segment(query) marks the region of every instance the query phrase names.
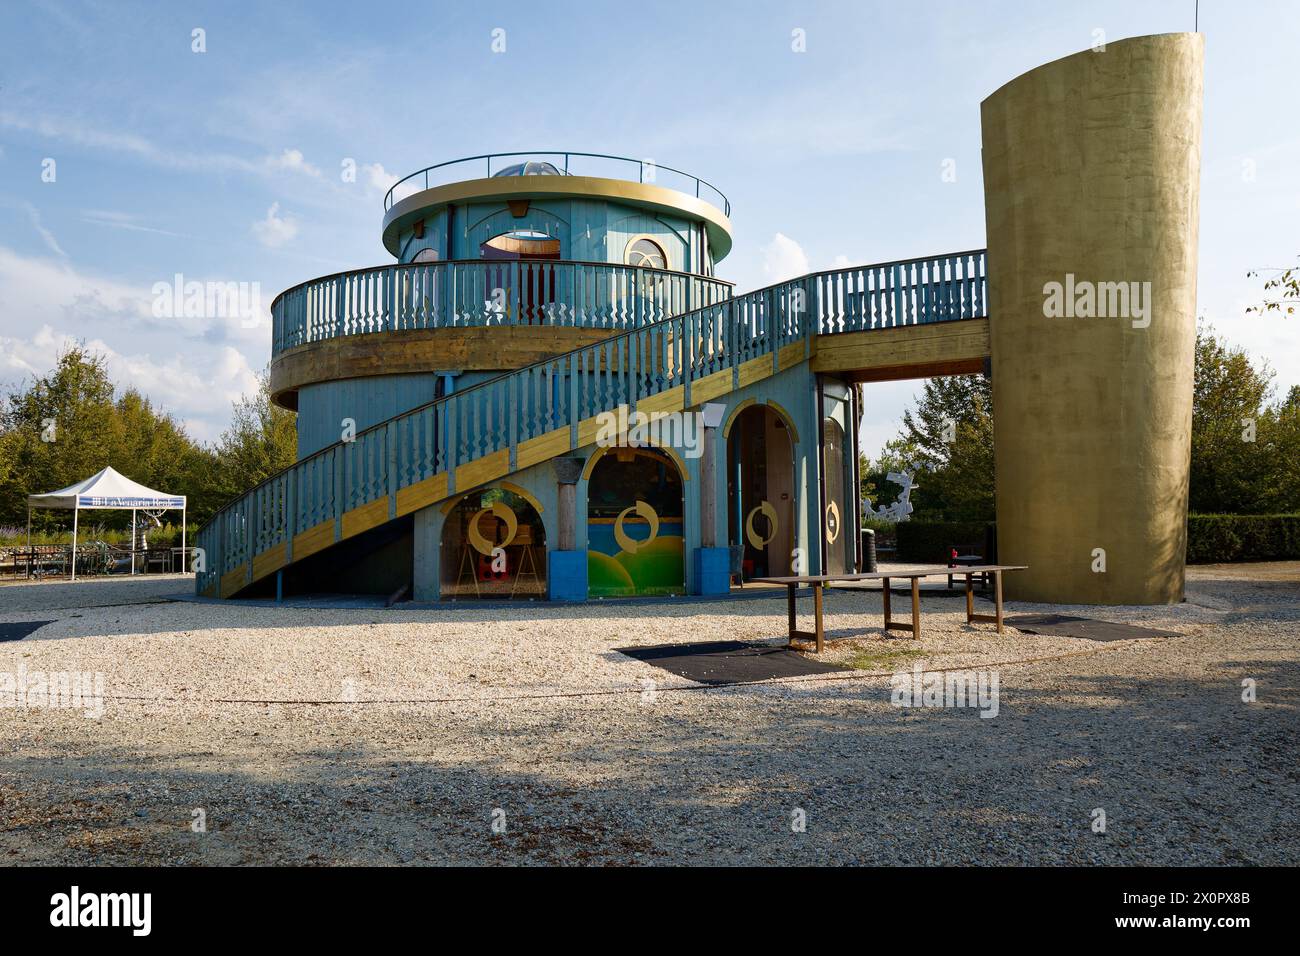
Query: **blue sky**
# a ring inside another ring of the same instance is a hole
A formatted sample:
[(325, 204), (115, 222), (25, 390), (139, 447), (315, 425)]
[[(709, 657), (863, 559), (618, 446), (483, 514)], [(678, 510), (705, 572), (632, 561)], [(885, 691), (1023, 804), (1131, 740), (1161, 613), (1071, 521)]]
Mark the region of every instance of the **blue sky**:
[[(742, 290), (811, 269), (983, 247), (979, 102), (1009, 79), (1041, 63), (1091, 46), (1098, 28), (1110, 39), (1193, 28), (1193, 1), (1058, 3), (457, 3), (30, 2), (7, 0), (0, 14), (0, 382), (50, 368), (62, 341), (83, 339), (106, 352), (118, 381), (136, 384), (184, 420), (197, 438), (213, 439), (269, 357), (269, 327), (219, 319), (157, 319), (150, 312), (152, 285), (173, 279), (258, 282), (266, 305), (279, 291), (313, 276), (390, 261), (379, 240), (383, 190), (391, 178), (443, 160), (491, 151), (564, 148), (651, 158), (717, 184), (731, 198), (737, 244), (718, 272)], [(1294, 4), (1202, 0), (1199, 21), (1207, 43), (1201, 210), (1199, 311), (1222, 334), (1273, 364), (1281, 390), (1300, 382), (1300, 320), (1245, 315), (1261, 291), (1247, 270), (1293, 264), (1300, 249), (1300, 136), (1292, 122), (1299, 18)], [(872, 454), (892, 434), (919, 382), (871, 385), (863, 448)], [(190, 50), (195, 27), (206, 31), (206, 53)], [(506, 52), (490, 50), (494, 28), (506, 30)], [(791, 51), (791, 31), (806, 32), (806, 53)], [(340, 178), (345, 158), (358, 164), (356, 183)], [(956, 182), (941, 179), (944, 160), (956, 161)], [(46, 158), (55, 159), (55, 182), (41, 180)]]

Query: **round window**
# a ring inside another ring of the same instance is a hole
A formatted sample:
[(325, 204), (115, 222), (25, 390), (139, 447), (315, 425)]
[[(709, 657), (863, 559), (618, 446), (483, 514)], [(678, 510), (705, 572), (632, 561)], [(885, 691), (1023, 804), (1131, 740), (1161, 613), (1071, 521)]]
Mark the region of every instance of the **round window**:
[(625, 253), (625, 263), (634, 266), (661, 269), (667, 269), (667, 259), (663, 248), (653, 241), (647, 238), (637, 238), (629, 243)]

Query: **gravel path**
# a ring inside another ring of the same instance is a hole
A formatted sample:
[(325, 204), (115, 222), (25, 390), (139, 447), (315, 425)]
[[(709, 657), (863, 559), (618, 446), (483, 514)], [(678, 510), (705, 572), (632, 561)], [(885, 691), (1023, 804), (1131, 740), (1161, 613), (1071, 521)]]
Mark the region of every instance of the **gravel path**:
[[(25, 640), (0, 643), (0, 704), (6, 673), (102, 672), (103, 715), (46, 707), (0, 708), (0, 863), (218, 863), (1064, 863), (1219, 864), (1300, 862), (1297, 741), (1300, 737), (1300, 563), (1191, 568), (1187, 602), (1176, 607), (1067, 609), (1010, 604), (1008, 612), (1052, 610), (1176, 630), (1177, 638), (1103, 643), (965, 625), (963, 599), (926, 594), (922, 642), (880, 636), (880, 592), (831, 591), (826, 626), (836, 636), (826, 659), (861, 667), (821, 677), (706, 690), (614, 650), (623, 646), (728, 639), (779, 642), (785, 628), (785, 599), (708, 603), (416, 610), (295, 609), (167, 602), (189, 582), (179, 577), (0, 587), (0, 622), (51, 620)], [(961, 668), (998, 676), (997, 716), (985, 719), (978, 708), (892, 707), (890, 672)], [(1242, 702), (1245, 678), (1255, 680), (1257, 701)], [(192, 832), (195, 810), (203, 810), (206, 832)], [(1097, 809), (1105, 812), (1106, 832), (1093, 832)]]

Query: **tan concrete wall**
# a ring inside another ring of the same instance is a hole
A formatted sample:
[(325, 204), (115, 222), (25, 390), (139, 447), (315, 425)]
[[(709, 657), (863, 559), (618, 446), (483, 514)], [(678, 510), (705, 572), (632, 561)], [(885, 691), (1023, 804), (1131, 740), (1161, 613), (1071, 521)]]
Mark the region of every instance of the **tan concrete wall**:
[[(1030, 565), (1029, 571), (1007, 575), (1007, 594), (1015, 599), (1088, 604), (1152, 604), (1177, 602), (1183, 593), (1195, 323), (1203, 36), (1172, 34), (1126, 39), (1044, 65), (1011, 81), (982, 103), (982, 118), (1000, 561)], [(1044, 315), (1045, 283), (1065, 283), (1068, 272), (1079, 282), (1151, 282), (1150, 326), (1137, 329), (1129, 318), (1055, 318)], [(1092, 571), (1096, 548), (1105, 550), (1106, 573)]]

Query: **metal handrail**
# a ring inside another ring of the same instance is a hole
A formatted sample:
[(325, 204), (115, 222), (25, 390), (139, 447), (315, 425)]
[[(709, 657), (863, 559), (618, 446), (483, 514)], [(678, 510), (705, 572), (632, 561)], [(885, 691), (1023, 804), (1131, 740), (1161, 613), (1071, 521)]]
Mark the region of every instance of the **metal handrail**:
[[(569, 171), (570, 160), (574, 157), (601, 159), (637, 164), (639, 172), (638, 182), (646, 183), (645, 175), (647, 167), (652, 168), (651, 182), (659, 170), (682, 176), (695, 183), (695, 197), (703, 199), (723, 210), (725, 216), (730, 216), (730, 203), (726, 196), (714, 185), (698, 177), (681, 170), (649, 161), (614, 155), (571, 151), (519, 151), (477, 155), (443, 162), (426, 167), (400, 179), (385, 193), (384, 208), (386, 212), (393, 206), (395, 189), (418, 177), (424, 178), (424, 189), (430, 189), (429, 175), (432, 171), (466, 163), (486, 161), (487, 179), (492, 177), (492, 160), (503, 158), (528, 157), (563, 157), (562, 174), (575, 175)], [(712, 191), (712, 196), (702, 195), (702, 190)]]

